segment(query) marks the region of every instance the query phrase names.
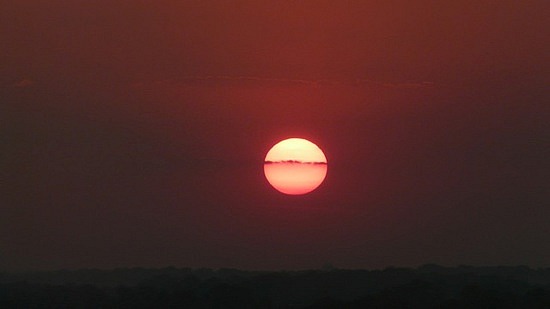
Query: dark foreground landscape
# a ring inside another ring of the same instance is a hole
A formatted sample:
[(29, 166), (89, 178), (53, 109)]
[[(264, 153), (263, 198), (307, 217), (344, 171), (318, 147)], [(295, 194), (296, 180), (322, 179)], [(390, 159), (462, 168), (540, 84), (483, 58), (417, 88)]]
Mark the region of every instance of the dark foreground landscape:
[(426, 265), (416, 269), (391, 267), (383, 270), (343, 270), (327, 267), (322, 270), (264, 272), (254, 271), (171, 268), (155, 269), (133, 268), (109, 270), (98, 270), (92, 269), (68, 271), (12, 273), (0, 273), (0, 308), (550, 308), (550, 268), (540, 269), (531, 269), (527, 267), (478, 267), (462, 266), (451, 268), (434, 265)]

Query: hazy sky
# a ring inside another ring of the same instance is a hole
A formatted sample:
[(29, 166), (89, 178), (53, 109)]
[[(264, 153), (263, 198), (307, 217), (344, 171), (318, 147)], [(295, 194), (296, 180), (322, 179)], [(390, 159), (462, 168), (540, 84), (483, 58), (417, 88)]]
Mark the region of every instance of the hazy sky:
[[(361, 268), (419, 265), (423, 263), (550, 266), (550, 62), (548, 1), (119, 1), (0, 1), (0, 270), (98, 267), (165, 266), (262, 269), (317, 268), (329, 262), (338, 267)], [(307, 196), (285, 196), (272, 189), (263, 176), (263, 158), (272, 145), (287, 137), (307, 137), (323, 149), (328, 159), (328, 175), (321, 187)]]

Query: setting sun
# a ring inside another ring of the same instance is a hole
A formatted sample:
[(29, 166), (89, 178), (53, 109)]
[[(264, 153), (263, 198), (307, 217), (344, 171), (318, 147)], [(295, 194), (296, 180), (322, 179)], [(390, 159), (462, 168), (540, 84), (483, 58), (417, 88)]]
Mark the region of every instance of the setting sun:
[(264, 168), (264, 172), (268, 181), (274, 188), (283, 193), (291, 195), (299, 195), (308, 193), (314, 190), (324, 181), (327, 171), (327, 161), (325, 156), (321, 149), (313, 143), (307, 140), (299, 138), (289, 138), (278, 143), (272, 147), (265, 157)]

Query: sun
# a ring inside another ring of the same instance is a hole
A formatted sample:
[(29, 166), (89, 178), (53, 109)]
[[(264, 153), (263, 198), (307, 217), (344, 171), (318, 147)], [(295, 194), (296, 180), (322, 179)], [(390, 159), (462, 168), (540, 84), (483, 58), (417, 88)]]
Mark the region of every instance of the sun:
[(269, 183), (276, 189), (284, 194), (295, 195), (300, 195), (308, 193), (314, 190), (321, 185), (325, 178), (327, 173), (327, 160), (322, 150), (315, 144), (303, 138), (290, 138), (279, 142), (272, 147), (267, 154), (264, 161), (264, 174)]

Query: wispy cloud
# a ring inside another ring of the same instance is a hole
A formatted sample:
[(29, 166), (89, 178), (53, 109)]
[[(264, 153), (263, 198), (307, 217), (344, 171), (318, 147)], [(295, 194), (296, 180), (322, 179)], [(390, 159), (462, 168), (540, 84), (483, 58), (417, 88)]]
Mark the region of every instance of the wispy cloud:
[(240, 81), (247, 82), (265, 82), (307, 85), (318, 87), (325, 85), (355, 85), (359, 86), (364, 85), (374, 85), (393, 88), (413, 89), (418, 88), (431, 88), (435, 86), (435, 83), (430, 81), (417, 81), (395, 82), (384, 82), (367, 79), (301, 79), (275, 78), (251, 76), (212, 75), (207, 75), (205, 76), (187, 76), (177, 79), (158, 80), (150, 83), (144, 82), (138, 82), (133, 84), (133, 86), (138, 87), (150, 84), (164, 85), (181, 83), (210, 82), (224, 82), (222, 81), (236, 82)]
[(12, 88), (24, 88), (32, 86), (35, 82), (31, 79), (26, 78), (21, 80), (20, 80), (12, 84), (11, 85)]
[(423, 81), (421, 82), (412, 82), (392, 83), (382, 83), (383, 86), (388, 87), (397, 88), (408, 89), (427, 88), (431, 88), (435, 86), (434, 82)]

